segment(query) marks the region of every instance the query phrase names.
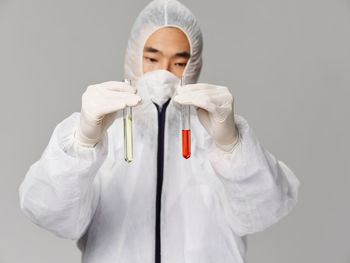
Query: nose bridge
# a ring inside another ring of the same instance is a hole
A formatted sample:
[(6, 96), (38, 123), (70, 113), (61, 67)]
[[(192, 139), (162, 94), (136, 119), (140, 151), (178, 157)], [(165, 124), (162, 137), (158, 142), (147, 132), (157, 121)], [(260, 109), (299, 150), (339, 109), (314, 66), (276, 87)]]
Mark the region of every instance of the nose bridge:
[(170, 61), (168, 58), (164, 58), (162, 62), (160, 67), (162, 67), (159, 69), (162, 69), (170, 71), (171, 68)]

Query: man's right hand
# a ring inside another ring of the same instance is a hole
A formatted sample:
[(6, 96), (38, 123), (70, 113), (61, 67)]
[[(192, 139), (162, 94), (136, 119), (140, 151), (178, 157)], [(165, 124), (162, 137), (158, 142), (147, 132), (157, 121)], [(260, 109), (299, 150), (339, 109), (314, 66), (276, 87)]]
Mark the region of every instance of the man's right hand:
[(89, 86), (82, 96), (82, 102), (80, 118), (80, 123), (76, 128), (74, 135), (74, 137), (81, 145), (89, 147), (94, 147), (101, 139), (104, 133), (113, 122), (115, 119), (118, 111), (128, 107), (137, 106), (141, 101), (141, 97), (137, 95), (135, 90), (127, 82), (111, 81)]

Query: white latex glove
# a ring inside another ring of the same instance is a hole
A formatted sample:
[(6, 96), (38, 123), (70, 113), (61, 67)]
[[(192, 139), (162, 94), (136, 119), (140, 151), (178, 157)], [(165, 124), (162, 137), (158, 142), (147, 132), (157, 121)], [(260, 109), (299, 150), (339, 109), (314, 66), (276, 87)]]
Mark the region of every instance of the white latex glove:
[(103, 83), (89, 86), (82, 96), (82, 104), (80, 118), (80, 125), (75, 129), (74, 138), (82, 145), (88, 147), (94, 147), (101, 139), (104, 133), (113, 122), (115, 119), (118, 111), (128, 107), (132, 107), (138, 105), (141, 101), (141, 97), (136, 94), (136, 90), (131, 87), (127, 82), (109, 81)]
[(218, 147), (224, 151), (231, 152), (238, 141), (238, 130), (235, 124), (234, 120), (233, 103), (234, 99), (227, 87), (214, 85), (203, 83), (198, 83), (196, 84), (190, 84), (181, 86), (176, 89), (176, 94), (173, 99), (177, 103), (185, 105), (191, 105), (195, 106), (199, 120), (204, 127), (211, 136)]

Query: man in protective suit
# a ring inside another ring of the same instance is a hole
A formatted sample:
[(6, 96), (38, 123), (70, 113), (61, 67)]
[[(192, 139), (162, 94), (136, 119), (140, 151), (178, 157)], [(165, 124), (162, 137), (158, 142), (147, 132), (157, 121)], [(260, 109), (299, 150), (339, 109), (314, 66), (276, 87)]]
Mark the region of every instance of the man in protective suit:
[[(200, 28), (193, 14), (177, 0), (156, 0), (149, 3), (136, 19), (128, 42), (125, 59), (125, 78), (131, 79), (131, 85), (125, 82), (111, 81), (89, 86), (82, 97), (81, 113), (75, 112), (57, 125), (41, 158), (31, 166), (20, 187), (20, 204), (23, 211), (34, 223), (64, 238), (77, 240), (82, 253), (82, 262), (87, 263), (150, 263), (211, 262), (230, 263), (246, 262), (246, 235), (264, 230), (288, 214), (297, 202), (299, 182), (291, 170), (263, 147), (244, 118), (234, 113), (233, 98), (227, 87), (197, 82), (202, 66), (202, 37)], [(117, 114), (126, 107), (133, 107), (134, 145), (134, 160), (128, 164), (123, 157), (123, 118)], [(181, 109), (182, 105), (192, 105), (194, 110), (191, 114), (192, 153), (189, 159), (182, 158)], [(180, 77), (184, 78), (185, 85), (180, 86)]]

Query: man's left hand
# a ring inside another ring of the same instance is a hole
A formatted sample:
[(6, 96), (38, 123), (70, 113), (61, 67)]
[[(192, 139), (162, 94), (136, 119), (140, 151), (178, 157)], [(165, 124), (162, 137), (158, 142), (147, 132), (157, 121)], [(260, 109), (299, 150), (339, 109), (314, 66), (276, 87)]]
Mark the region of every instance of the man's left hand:
[(211, 136), (218, 147), (224, 151), (230, 152), (236, 144), (238, 139), (238, 130), (234, 121), (234, 99), (227, 87), (214, 85), (203, 83), (199, 83), (195, 84), (190, 84), (181, 86), (176, 89), (176, 94), (173, 99), (176, 102), (183, 105), (193, 105), (196, 109), (199, 120), (204, 127)]

